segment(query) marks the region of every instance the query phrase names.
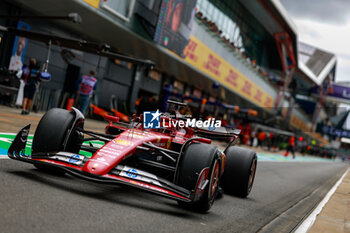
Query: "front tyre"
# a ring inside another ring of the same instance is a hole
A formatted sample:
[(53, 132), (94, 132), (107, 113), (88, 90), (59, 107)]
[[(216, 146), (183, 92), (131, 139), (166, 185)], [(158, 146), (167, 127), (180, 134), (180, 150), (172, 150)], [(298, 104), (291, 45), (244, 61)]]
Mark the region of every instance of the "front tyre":
[[(77, 128), (83, 129), (84, 119), (83, 117), (76, 121), (76, 114), (78, 113), (68, 111), (64, 109), (54, 108), (48, 111), (41, 119), (35, 132), (33, 139), (32, 150), (32, 154), (51, 153), (62, 151), (65, 151), (74, 153), (78, 153), (82, 142), (82, 138), (81, 134), (77, 132)], [(37, 165), (33, 165), (40, 170), (49, 171), (58, 170), (44, 165)]]
[[(209, 210), (213, 204), (217, 196), (220, 179), (221, 169), (221, 154), (215, 146), (204, 144), (195, 143), (188, 146), (182, 156), (177, 173), (177, 185), (185, 188), (195, 193), (195, 200), (189, 205), (199, 212), (205, 212)], [(179, 205), (183, 206), (187, 206), (189, 204), (179, 201)]]

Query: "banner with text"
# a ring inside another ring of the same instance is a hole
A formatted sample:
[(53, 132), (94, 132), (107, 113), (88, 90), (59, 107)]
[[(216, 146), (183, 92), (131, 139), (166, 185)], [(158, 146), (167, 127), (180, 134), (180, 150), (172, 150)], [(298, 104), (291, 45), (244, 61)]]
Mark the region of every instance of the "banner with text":
[(100, 0), (82, 0), (95, 8), (98, 8), (99, 6)]
[(219, 82), (226, 87), (246, 98), (257, 105), (261, 107), (273, 107), (274, 99), (266, 92), (248, 78), (241, 73), (240, 72), (198, 39), (192, 35), (191, 36), (189, 42), (184, 51), (185, 57), (185, 61), (213, 78)]

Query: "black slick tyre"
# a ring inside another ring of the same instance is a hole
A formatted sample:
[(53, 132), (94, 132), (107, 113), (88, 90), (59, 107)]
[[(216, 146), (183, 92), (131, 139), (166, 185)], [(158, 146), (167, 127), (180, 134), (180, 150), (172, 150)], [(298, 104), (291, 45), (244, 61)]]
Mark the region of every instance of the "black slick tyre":
[[(83, 120), (80, 124), (73, 126), (75, 118), (75, 114), (71, 112), (64, 109), (54, 108), (48, 111), (41, 119), (36, 130), (33, 138), (32, 151), (33, 154), (38, 153), (52, 153), (60, 151), (65, 151), (74, 153), (78, 153), (80, 149), (80, 143), (79, 135), (74, 132), (71, 133), (66, 143), (66, 145), (64, 148), (66, 137), (69, 133), (70, 129), (74, 129), (78, 127), (83, 127)], [(39, 170), (48, 171), (54, 171), (56, 174), (56, 169), (43, 165), (35, 165)]]
[(197, 188), (204, 180), (198, 181), (200, 177), (202, 170), (208, 168), (208, 175), (207, 180), (209, 181), (206, 185), (199, 199), (190, 204), (179, 201), (179, 205), (184, 206), (190, 207), (197, 211), (201, 212), (205, 212), (209, 210), (213, 204), (215, 200), (218, 190), (220, 180), (221, 168), (221, 154), (216, 147), (208, 144), (193, 143), (188, 146), (183, 154), (178, 168), (178, 172), (177, 185), (185, 188), (191, 191), (195, 191)]
[(223, 174), (222, 179), (221, 186), (224, 190), (225, 193), (232, 194), (241, 197), (247, 197), (249, 194), (253, 186), (257, 165), (257, 156), (255, 152), (251, 150), (238, 147), (231, 146), (224, 152), (226, 156), (226, 163)]

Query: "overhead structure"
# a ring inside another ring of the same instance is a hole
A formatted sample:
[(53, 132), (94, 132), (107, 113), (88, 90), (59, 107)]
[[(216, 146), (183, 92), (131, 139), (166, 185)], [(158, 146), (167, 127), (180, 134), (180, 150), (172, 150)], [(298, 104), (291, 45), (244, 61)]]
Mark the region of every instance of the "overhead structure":
[(334, 81), (336, 65), (337, 60), (335, 54), (326, 51), (306, 43), (300, 42), (298, 44), (298, 57), (299, 55), (298, 64), (298, 69), (302, 72), (307, 75), (310, 80), (319, 86), (323, 83), (329, 74), (333, 77), (330, 79)]
[(332, 96), (335, 90), (333, 83), (335, 78), (336, 70), (336, 56), (329, 52), (311, 45), (303, 42), (298, 42), (298, 60), (296, 69), (293, 77), (296, 82), (295, 89), (296, 96), (295, 101), (308, 115), (312, 122), (311, 129), (313, 131), (320, 117), (324, 118), (328, 115), (336, 114), (335, 110), (336, 108), (335, 101), (330, 101), (329, 96)]
[[(275, 102), (275, 110), (276, 108), (277, 110), (284, 99), (285, 92), (287, 91), (288, 84), (289, 85), (294, 73), (296, 66), (296, 60), (294, 54), (293, 42), (292, 41), (288, 33), (284, 32), (280, 32), (282, 33), (276, 33), (275, 36), (276, 43), (278, 50), (283, 69), (281, 78), (279, 94)], [(292, 108), (292, 106), (289, 107)], [(289, 115), (291, 114), (286, 114)]]

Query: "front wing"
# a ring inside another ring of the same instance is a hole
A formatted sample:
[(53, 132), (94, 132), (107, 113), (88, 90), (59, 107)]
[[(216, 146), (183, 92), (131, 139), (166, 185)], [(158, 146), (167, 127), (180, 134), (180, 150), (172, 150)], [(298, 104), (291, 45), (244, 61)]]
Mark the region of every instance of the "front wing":
[(35, 164), (48, 166), (60, 169), (75, 177), (98, 183), (109, 184), (125, 185), (149, 192), (168, 198), (185, 202), (192, 202), (194, 199), (194, 193), (189, 191), (166, 180), (149, 173), (138, 170), (134, 168), (121, 165), (116, 166), (110, 173), (103, 175), (96, 175), (82, 171), (83, 165), (90, 159), (82, 155), (67, 152), (45, 153), (29, 155), (25, 155), (24, 151), (30, 127), (29, 124), (19, 131), (11, 145), (8, 151), (9, 158), (20, 161)]

